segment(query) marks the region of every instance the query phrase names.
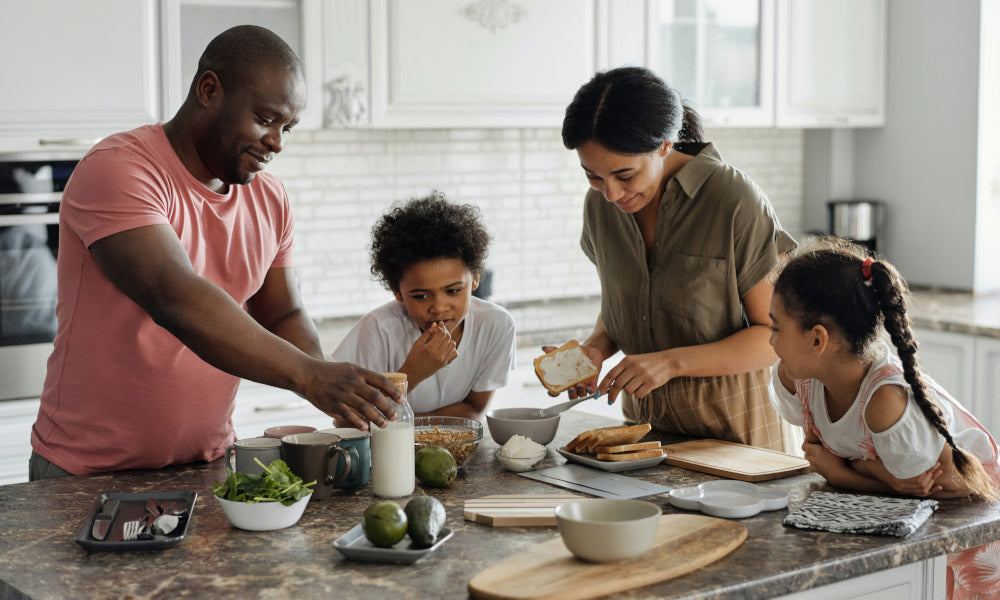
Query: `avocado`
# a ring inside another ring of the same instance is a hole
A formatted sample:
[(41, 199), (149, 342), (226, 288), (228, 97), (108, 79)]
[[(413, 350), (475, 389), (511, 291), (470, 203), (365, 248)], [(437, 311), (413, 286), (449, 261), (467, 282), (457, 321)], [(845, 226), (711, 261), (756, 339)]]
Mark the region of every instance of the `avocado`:
[(415, 474), (421, 483), (430, 487), (446, 488), (450, 486), (457, 476), (457, 464), (451, 453), (447, 449), (432, 445), (421, 448), (415, 455)]
[(428, 548), (434, 544), (446, 520), (446, 514), (443, 504), (435, 498), (428, 496), (418, 496), (407, 502), (404, 511), (408, 521), (407, 533), (411, 539), (414, 546), (421, 548)]

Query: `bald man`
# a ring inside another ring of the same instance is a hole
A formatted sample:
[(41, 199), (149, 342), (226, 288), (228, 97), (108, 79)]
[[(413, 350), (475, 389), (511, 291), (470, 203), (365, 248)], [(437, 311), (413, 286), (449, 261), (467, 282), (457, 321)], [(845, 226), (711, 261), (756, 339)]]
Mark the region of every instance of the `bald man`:
[(282, 184), (263, 169), (280, 153), (305, 104), (301, 63), (285, 42), (264, 27), (241, 26), (223, 32), (207, 46), (185, 102), (171, 121), (110, 136), (95, 146), (77, 166), (63, 196), (59, 228), (57, 331), (37, 420), (33, 427), (29, 479), (130, 469), (147, 469), (218, 458), (235, 439), (231, 417), (240, 377), (294, 391), (331, 416), (362, 428), (394, 418), (398, 391), (380, 375), (351, 364), (325, 362), (315, 326), (302, 305), (292, 267), (292, 217)]

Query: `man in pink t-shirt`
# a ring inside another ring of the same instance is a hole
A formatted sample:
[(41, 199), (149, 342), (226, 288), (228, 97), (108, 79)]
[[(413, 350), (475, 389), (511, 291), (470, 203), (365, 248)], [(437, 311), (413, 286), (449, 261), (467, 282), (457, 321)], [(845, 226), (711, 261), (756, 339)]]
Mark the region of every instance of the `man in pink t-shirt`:
[(219, 34), (207, 47), (186, 101), (171, 121), (111, 136), (95, 146), (77, 166), (66, 188), (60, 214), (60, 249), (58, 259), (58, 327), (37, 419), (32, 429), (31, 479), (215, 460), (235, 438), (231, 418), (240, 377), (298, 392), (325, 413), (363, 428), (394, 418), (395, 387), (382, 376), (349, 363), (325, 362), (315, 327), (302, 306), (291, 265), (292, 219), (285, 191), (277, 179), (261, 170), (280, 151), (304, 104), (301, 64), (290, 48), (272, 32), (256, 26), (240, 26)]

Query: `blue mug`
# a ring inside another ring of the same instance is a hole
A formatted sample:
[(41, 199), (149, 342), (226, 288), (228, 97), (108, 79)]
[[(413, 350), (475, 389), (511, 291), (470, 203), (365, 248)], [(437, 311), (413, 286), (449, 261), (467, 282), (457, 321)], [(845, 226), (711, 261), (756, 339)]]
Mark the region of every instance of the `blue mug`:
[(338, 480), (334, 484), (334, 488), (343, 489), (354, 489), (365, 485), (370, 480), (371, 465), (370, 432), (354, 428), (331, 428), (320, 431), (324, 433), (332, 433), (338, 435), (341, 439), (340, 446), (349, 452), (351, 459), (350, 463), (351, 469), (349, 474), (345, 478), (340, 479), (345, 467), (344, 461), (338, 461), (335, 476)]

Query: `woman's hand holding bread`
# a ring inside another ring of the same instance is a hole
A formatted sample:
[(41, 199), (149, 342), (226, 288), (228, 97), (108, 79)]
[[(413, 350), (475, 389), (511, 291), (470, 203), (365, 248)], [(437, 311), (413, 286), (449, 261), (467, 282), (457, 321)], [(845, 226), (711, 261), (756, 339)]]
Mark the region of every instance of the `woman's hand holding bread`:
[(564, 391), (568, 391), (569, 398), (574, 399), (597, 391), (597, 381), (604, 355), (596, 349), (581, 345), (574, 339), (559, 347), (543, 346), (544, 355), (536, 358), (534, 362), (536, 374), (547, 390), (550, 396), (556, 396)]

